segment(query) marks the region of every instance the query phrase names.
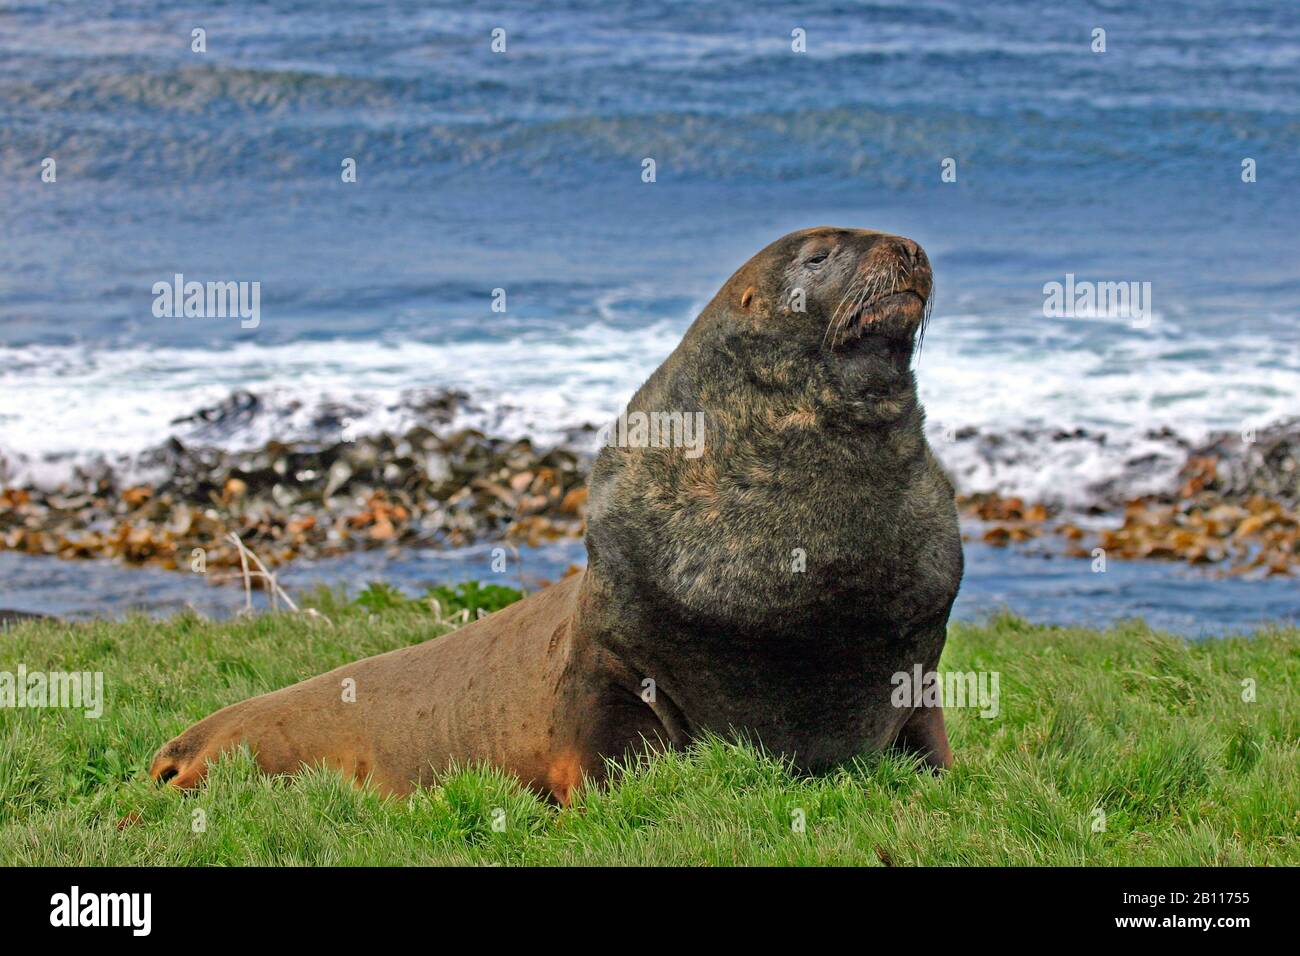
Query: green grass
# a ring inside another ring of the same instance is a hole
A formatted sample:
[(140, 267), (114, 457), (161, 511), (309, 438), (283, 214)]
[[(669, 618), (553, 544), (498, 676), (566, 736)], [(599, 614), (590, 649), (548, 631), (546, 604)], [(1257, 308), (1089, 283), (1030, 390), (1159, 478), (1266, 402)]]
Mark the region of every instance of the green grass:
[[(952, 628), (943, 668), (1000, 673), (1000, 715), (982, 720), (973, 709), (948, 713), (948, 725), (958, 765), (939, 779), (919, 772), (898, 754), (868, 757), (829, 775), (799, 778), (770, 756), (716, 739), (623, 771), (614, 786), (586, 791), (572, 808), (557, 811), (494, 770), (468, 770), (447, 775), (441, 786), (398, 801), (355, 788), (329, 772), (315, 771), (293, 779), (260, 777), (246, 752), (222, 760), (203, 789), (189, 796), (151, 785), (144, 770), (157, 745), (219, 707), (355, 659), (426, 639), (439, 632), (428, 605), (374, 589), (364, 608), (317, 596), (335, 625), (282, 615), (214, 624), (192, 616), (72, 625), (40, 621), (0, 635), (0, 669), (104, 671), (105, 715), (92, 721), (76, 711), (0, 709), (0, 864), (132, 865), (353, 864), (832, 864), (1127, 865), (1300, 864), (1300, 630), (1190, 644), (1129, 623), (1105, 632), (1031, 626), (1010, 616)], [(483, 594), (441, 592), (443, 613), (483, 601)], [(1255, 680), (1257, 701), (1242, 702), (1242, 680)], [(1105, 812), (1105, 830), (1093, 832), (1097, 808)]]

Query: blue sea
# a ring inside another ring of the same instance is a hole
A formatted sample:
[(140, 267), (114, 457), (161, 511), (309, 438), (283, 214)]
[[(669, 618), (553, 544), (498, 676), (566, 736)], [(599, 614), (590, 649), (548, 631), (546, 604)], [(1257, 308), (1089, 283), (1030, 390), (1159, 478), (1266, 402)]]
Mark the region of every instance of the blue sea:
[[(546, 439), (581, 423), (606, 421), (664, 356), (723, 280), (758, 248), (791, 229), (826, 223), (905, 233), (925, 246), (936, 272), (937, 303), (917, 369), (936, 449), (964, 491), (993, 490), (1084, 507), (1107, 482), (1140, 491), (1169, 482), (1180, 442), (1300, 415), (1300, 7), (1293, 3), (1070, 4), (659, 2), (447, 4), (421, 2), (49, 3), (0, 4), (0, 467), (9, 481), (55, 481), (88, 456), (128, 456), (184, 430), (173, 421), (248, 388), (276, 412), (221, 437), (232, 446), (311, 435), (314, 408), (346, 402), (362, 430), (400, 425), (411, 395), (452, 386), (473, 396), (483, 428)], [(992, 549), (962, 596), (971, 615), (1000, 602), (1039, 620), (1111, 619), (1138, 613), (1190, 633), (1300, 615), (1295, 582), (1216, 581), (1173, 566), (1135, 572), (1131, 587), (1100, 589), (1090, 573), (1060, 583), (1061, 563)], [(153, 286), (180, 272), (187, 280), (260, 282), (260, 324), (244, 329), (237, 318), (155, 318)], [(1150, 282), (1151, 321), (1143, 327), (1107, 316), (1044, 317), (1044, 285), (1066, 279)], [(970, 429), (1010, 437), (999, 456), (943, 437)], [(75, 607), (36, 587), (19, 605), (0, 578), (0, 606)], [(494, 289), (505, 290), (506, 312), (492, 311)]]

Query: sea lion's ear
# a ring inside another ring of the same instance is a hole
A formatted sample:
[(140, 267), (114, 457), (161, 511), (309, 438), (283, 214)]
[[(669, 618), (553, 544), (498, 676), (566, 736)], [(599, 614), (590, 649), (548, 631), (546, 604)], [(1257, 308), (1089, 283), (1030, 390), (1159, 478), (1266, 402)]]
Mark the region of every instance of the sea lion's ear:
[(746, 289), (742, 295), (740, 303), (742, 308), (748, 310), (753, 298), (755, 292), (754, 287), (751, 286)]

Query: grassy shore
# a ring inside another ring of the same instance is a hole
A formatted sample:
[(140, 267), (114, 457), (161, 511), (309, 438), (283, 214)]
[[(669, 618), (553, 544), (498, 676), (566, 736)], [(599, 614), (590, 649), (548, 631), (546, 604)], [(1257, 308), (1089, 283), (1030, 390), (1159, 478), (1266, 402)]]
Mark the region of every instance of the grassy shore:
[[(246, 753), (222, 761), (203, 790), (187, 796), (151, 785), (144, 770), (157, 745), (222, 705), (305, 678), (352, 659), (428, 639), (442, 631), (425, 604), (386, 600), (382, 594), (363, 607), (318, 598), (334, 625), (283, 614), (215, 624), (193, 616), (84, 624), (26, 623), (0, 635), (0, 671), (103, 671), (106, 701), (101, 719), (87, 719), (80, 711), (0, 709), (0, 864), (471, 864), (999, 864), (1128, 865), (1300, 864), (1300, 630), (1190, 644), (1132, 623), (1104, 632), (1031, 626), (1012, 617), (952, 627), (943, 669), (1000, 673), (1000, 713), (987, 720), (971, 708), (947, 715), (958, 767), (936, 780), (897, 755), (872, 756), (824, 777), (797, 777), (769, 756), (715, 739), (626, 771), (614, 786), (586, 792), (570, 810), (555, 810), (495, 771), (469, 770), (448, 775), (442, 786), (403, 800), (386, 799), (319, 770), (291, 780), (261, 778)], [(1255, 682), (1255, 701), (1242, 700), (1246, 680)]]

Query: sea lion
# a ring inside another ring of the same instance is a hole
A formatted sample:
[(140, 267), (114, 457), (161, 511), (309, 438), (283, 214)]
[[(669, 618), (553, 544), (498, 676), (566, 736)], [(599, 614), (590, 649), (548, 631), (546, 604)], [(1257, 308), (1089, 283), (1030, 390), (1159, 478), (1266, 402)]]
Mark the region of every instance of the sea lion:
[[(913, 750), (935, 769), (952, 763), (940, 707), (895, 705), (896, 675), (936, 669), (964, 566), (952, 487), (927, 445), (911, 362), (928, 314), (932, 285), (929, 261), (916, 242), (879, 232), (823, 227), (788, 234), (756, 254), (729, 279), (627, 406), (618, 439), (599, 451), (590, 478), (587, 570), (446, 636), (364, 660), (216, 712), (161, 748), (150, 770), (155, 779), (191, 788), (221, 751), (246, 741), (267, 772), (293, 772), (305, 764), (326, 764), (394, 793), (408, 792), (451, 764), (496, 764), (563, 804), (583, 779), (602, 780), (607, 759), (687, 743), (703, 733), (744, 736), (814, 772), (891, 744)], [(703, 443), (646, 440), (644, 422), (702, 413)]]

